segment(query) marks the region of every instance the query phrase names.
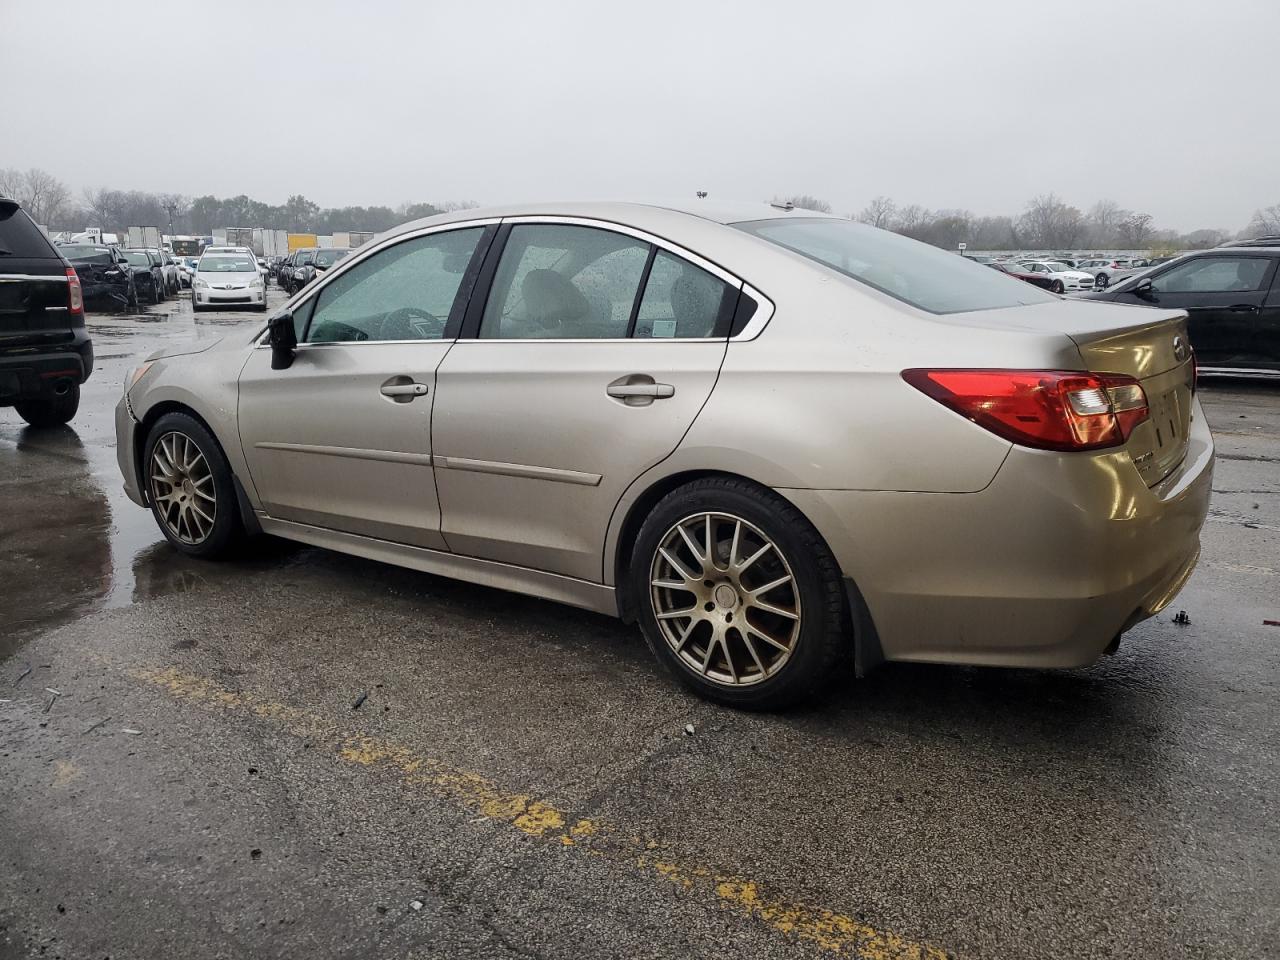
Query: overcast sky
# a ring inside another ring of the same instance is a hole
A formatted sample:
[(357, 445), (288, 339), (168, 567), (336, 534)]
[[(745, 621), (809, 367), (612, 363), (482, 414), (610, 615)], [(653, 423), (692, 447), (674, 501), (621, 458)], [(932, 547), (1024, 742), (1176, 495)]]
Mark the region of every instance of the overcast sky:
[(79, 190), (95, 186), (223, 196), (243, 193), (273, 204), (299, 192), (323, 206), (471, 199), (487, 203), (562, 198), (667, 198), (705, 189), (725, 201), (810, 192), (847, 215), (882, 193), (904, 203), (1014, 214), (1035, 194), (1052, 191), (1083, 208), (1104, 197), (1155, 216), (1157, 227), (1240, 229), (1257, 207), (1280, 203), (1280, 132), (1275, 77), (1280, 48), (1280, 0), (1018, 0), (863, 0), (859, 2), (655, 2), (651, 0), (404, 2), (213, 2), (0, 0), (0, 90), (5, 90), (0, 167), (43, 167)]

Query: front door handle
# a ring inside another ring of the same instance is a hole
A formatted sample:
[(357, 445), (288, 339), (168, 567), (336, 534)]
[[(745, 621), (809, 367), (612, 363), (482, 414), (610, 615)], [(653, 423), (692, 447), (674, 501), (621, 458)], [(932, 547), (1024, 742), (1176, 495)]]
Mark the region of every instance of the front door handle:
[(1257, 306), (1245, 304), (1237, 304), (1227, 308), (1229, 312), (1236, 313), (1255, 313), (1259, 312), (1259, 308)]
[(663, 399), (673, 397), (675, 391), (673, 385), (662, 383), (630, 383), (626, 384), (612, 384), (606, 389), (609, 396), (620, 399), (635, 398)]
[(391, 382), (382, 384), (379, 391), (382, 395), (401, 403), (411, 402), (414, 398), (428, 394), (428, 384), (416, 382)]

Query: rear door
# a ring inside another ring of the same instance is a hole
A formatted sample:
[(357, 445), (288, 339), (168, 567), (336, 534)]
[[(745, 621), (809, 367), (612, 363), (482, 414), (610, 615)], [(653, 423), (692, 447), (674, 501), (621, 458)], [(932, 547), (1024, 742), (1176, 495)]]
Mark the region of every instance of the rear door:
[[(72, 342), (74, 338), (70, 311), (67, 267), (53, 246), (18, 205), (10, 201), (0, 200), (0, 356), (11, 358)], [(0, 372), (0, 401), (19, 393), (19, 372)]]
[(1242, 251), (1228, 255), (1208, 255), (1181, 260), (1174, 266), (1152, 277), (1150, 296), (1142, 297), (1127, 292), (1118, 296), (1116, 301), (1187, 310), (1189, 317), (1188, 334), (1201, 366), (1222, 369), (1250, 369), (1266, 366), (1269, 352), (1267, 329), (1275, 330), (1276, 316), (1265, 308), (1275, 272), (1275, 259), (1268, 254)]
[(440, 366), (433, 422), (433, 450), (444, 537), (452, 551), (601, 583), (604, 534), (612, 512), (631, 481), (675, 450), (711, 393), (725, 353), (729, 323), (742, 284), (724, 271), (662, 241), (616, 225), (563, 218), (524, 218), (508, 222), (496, 241), (484, 274), (492, 277), (486, 298), (476, 293), (462, 336)]

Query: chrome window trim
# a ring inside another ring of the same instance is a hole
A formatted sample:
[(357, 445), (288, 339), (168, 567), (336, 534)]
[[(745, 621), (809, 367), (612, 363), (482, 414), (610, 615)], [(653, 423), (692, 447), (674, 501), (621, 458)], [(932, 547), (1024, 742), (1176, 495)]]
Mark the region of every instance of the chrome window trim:
[(69, 278), (65, 273), (54, 275), (36, 275), (7, 273), (0, 275), (0, 282), (41, 281), (69, 282)]

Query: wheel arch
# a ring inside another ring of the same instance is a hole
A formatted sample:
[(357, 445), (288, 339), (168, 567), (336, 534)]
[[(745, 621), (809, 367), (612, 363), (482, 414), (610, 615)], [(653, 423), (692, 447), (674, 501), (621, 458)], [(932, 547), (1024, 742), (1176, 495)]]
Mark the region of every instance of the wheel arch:
[(237, 473), (235, 459), (231, 456), (213, 424), (195, 408), (179, 400), (166, 399), (152, 405), (138, 418), (139, 428), (134, 431), (133, 459), (143, 497), (150, 502), (149, 487), (144, 470), (144, 459), (147, 441), (154, 426), (161, 418), (170, 413), (179, 413), (189, 416), (197, 422), (210, 434), (228, 465), (235, 488), (237, 506), (242, 523), (249, 534), (261, 532), (261, 527), (243, 484)]

